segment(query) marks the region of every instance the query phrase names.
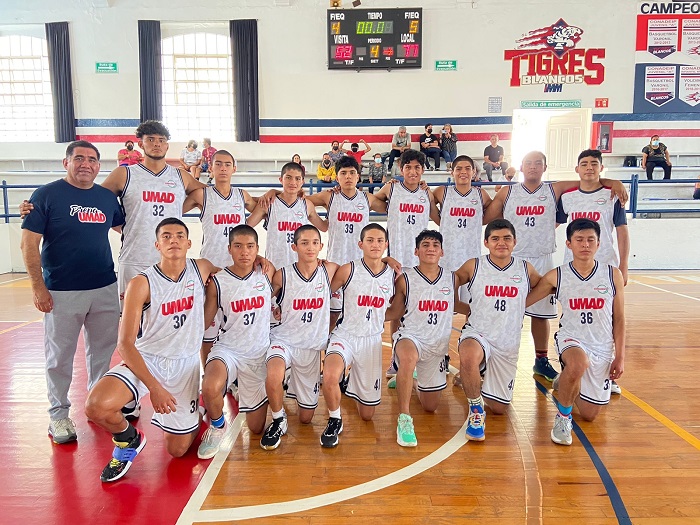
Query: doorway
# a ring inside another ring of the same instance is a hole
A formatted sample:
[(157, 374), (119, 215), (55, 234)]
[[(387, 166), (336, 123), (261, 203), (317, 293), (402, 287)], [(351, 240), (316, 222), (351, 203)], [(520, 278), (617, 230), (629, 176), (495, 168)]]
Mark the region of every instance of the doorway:
[(548, 169), (544, 176), (544, 180), (566, 180), (579, 179), (574, 170), (578, 154), (589, 147), (592, 121), (592, 111), (589, 107), (579, 109), (515, 109), (513, 116), (513, 126), (511, 142), (513, 167), (519, 168), (523, 157), (529, 152), (535, 150), (542, 151), (546, 154)]

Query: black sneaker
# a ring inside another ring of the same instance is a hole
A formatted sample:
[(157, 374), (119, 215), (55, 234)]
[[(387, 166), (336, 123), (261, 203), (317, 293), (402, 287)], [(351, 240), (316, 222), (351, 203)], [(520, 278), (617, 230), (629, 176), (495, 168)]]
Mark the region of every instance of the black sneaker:
[(341, 393), (344, 394), (346, 393), (349, 382), (349, 374), (348, 374), (344, 376), (346, 377), (341, 378), (339, 385)]
[(137, 434), (129, 443), (118, 442), (114, 441), (116, 446), (113, 452), (113, 457), (103, 471), (100, 478), (102, 482), (112, 482), (118, 480), (126, 474), (135, 458), (145, 446), (147, 441), (145, 436), (140, 430), (136, 429)]
[(140, 410), (141, 406), (137, 403), (133, 408), (127, 408), (126, 406), (122, 407), (121, 411), (127, 421), (131, 422), (134, 421), (140, 417)]
[(277, 448), (281, 441), (281, 436), (285, 435), (288, 427), (287, 422), (287, 418), (284, 416), (279, 418), (274, 419), (267, 428), (261, 439), (260, 444), (263, 449), (268, 450), (273, 450)]
[(342, 433), (343, 428), (342, 419), (338, 418), (330, 417), (327, 424), (326, 428), (322, 434), (320, 439), (321, 447), (330, 448), (337, 446), (339, 441), (339, 434)]

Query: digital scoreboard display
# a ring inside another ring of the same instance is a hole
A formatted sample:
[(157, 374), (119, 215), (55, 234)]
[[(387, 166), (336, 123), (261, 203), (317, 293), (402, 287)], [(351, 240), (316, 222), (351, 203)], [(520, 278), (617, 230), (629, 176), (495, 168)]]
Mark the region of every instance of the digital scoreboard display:
[(328, 69), (371, 69), (420, 68), (422, 64), (422, 8), (398, 8), (394, 9), (329, 9), (327, 13), (328, 37)]

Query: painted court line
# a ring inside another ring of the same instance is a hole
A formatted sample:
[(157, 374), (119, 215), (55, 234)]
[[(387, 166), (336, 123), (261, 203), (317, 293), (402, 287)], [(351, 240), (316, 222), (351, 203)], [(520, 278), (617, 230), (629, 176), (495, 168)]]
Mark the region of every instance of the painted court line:
[(700, 301), (700, 298), (694, 297), (671, 291), (651, 285), (640, 282), (636, 280), (631, 280), (633, 283), (660, 291), (678, 296), (696, 301)]
[(42, 321), (42, 319), (37, 319), (37, 320), (22, 322), (22, 323), (3, 330), (0, 330), (0, 335), (19, 329), (28, 325)]
[[(193, 495), (177, 525), (195, 522), (207, 522), (234, 521), (295, 513), (342, 502), (395, 485), (411, 478), (437, 465), (451, 456), (467, 443), (465, 436), (466, 422), (453, 437), (434, 452), (410, 465), (374, 480), (340, 490), (308, 498), (269, 504), (256, 505), (225, 509), (210, 510), (185, 513), (196, 496)], [(197, 493), (204, 485), (215, 465), (217, 471), (213, 474), (211, 484), (223, 464), (223, 460), (216, 465), (218, 454), (198, 488)], [(196, 504), (200, 509), (202, 500)], [(210, 490), (211, 486), (207, 485), (206, 492)]]
[(1, 287), (9, 283), (28, 279), (28, 275), (24, 277), (18, 278), (0, 282), (0, 287)]
[(516, 437), (517, 444), (520, 450), (522, 463), (525, 476), (525, 506), (526, 521), (527, 525), (542, 524), (543, 522), (542, 510), (543, 504), (543, 497), (542, 486), (536, 457), (529, 436), (521, 419), (515, 408), (511, 405), (511, 409), (507, 412)]
[(244, 413), (239, 413), (231, 424), (230, 437), (226, 446), (222, 447), (217, 454), (212, 460), (203, 476), (182, 512), (176, 524), (179, 525), (190, 524), (200, 520), (196, 518), (206, 498), (209, 494), (223, 465), (228, 457), (230, 450), (240, 434), (245, 418)]
[(625, 389), (622, 389), (622, 395), (643, 411), (672, 431), (685, 441), (698, 450), (700, 450), (700, 440), (688, 432), (645, 402)]

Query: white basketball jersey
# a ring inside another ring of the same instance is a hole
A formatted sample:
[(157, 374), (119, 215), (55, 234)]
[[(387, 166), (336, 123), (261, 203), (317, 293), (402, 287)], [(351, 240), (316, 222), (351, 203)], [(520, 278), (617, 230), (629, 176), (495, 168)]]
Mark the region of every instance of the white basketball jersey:
[(468, 286), (471, 296), (470, 304), (471, 312), (467, 324), (482, 334), (490, 344), (502, 351), (517, 351), (519, 347), (527, 294), (530, 290), (530, 283), (526, 261), (517, 257), (512, 257), (510, 262), (503, 270), (492, 262), (488, 254), (477, 259), (473, 276)]
[(325, 265), (317, 267), (313, 275), (309, 279), (303, 278), (295, 263), (282, 269), (282, 277), (283, 283), (281, 295), (278, 301), (281, 311), (281, 323), (271, 329), (270, 335), (272, 343), (278, 341), (301, 350), (319, 351), (325, 347), (328, 339), (328, 331), (330, 323), (330, 281)]
[(361, 229), (369, 223), (370, 206), (366, 193), (358, 190), (353, 198), (349, 198), (342, 193), (331, 193), (328, 215), (329, 228), (328, 233), (328, 253), (327, 257), (329, 261), (342, 265), (362, 257), (362, 252), (358, 245)]
[(278, 195), (271, 204), (264, 226), (267, 231), (267, 236), (265, 257), (278, 269), (292, 264), (297, 261), (297, 253), (292, 251), (294, 232), (300, 227), (309, 223), (305, 199), (298, 198), (293, 204), (289, 205)]
[(202, 224), (203, 238), (200, 256), (209, 260), (217, 267), (223, 268), (232, 264), (231, 256), (228, 251), (229, 233), (232, 228), (241, 224), (245, 224), (245, 201), (242, 190), (232, 187), (229, 196), (225, 197), (214, 187), (205, 187), (204, 192), (203, 206), (199, 217)]
[(245, 277), (239, 277), (227, 268), (225, 268), (212, 277), (212, 282), (217, 288), (218, 305), (223, 314), (223, 321), (216, 345), (220, 344), (230, 349), (234, 349), (237, 356), (248, 359), (255, 359), (265, 355), (269, 344), (269, 340), (272, 288), (267, 276), (258, 267)]
[(556, 228), (556, 202), (554, 190), (551, 183), (542, 183), (537, 189), (531, 192), (522, 184), (510, 186), (503, 206), (503, 217), (514, 225), (516, 232), (516, 238), (517, 242), (512, 254), (519, 257), (535, 258), (556, 252), (555, 232)]
[(559, 326), (560, 336), (565, 338), (559, 344), (566, 342), (565, 335), (575, 338), (602, 357), (612, 360), (614, 354), (613, 323), (613, 305), (616, 292), (613, 275), (613, 266), (596, 261), (593, 271), (588, 277), (584, 278), (575, 269), (572, 263), (565, 264), (557, 268), (557, 291), (555, 296), (562, 306), (562, 313)]
[(351, 268), (350, 276), (343, 288), (343, 301), (342, 314), (334, 331), (337, 335), (365, 336), (382, 335), (384, 328), (385, 313), (394, 294), (394, 285), (395, 273), (386, 265), (378, 274), (374, 274), (367, 266), (363, 259), (350, 262)]
[(430, 203), (427, 191), (418, 188), (413, 191), (408, 190), (401, 181), (390, 186), (387, 226), (389, 245), (388, 252), (391, 257), (395, 259), (404, 267), (412, 267), (418, 265), (418, 259), (415, 255), (415, 239), (419, 233), (429, 226)]
[[(594, 258), (605, 264), (609, 264), (615, 267), (619, 267), (619, 254), (615, 242), (616, 238), (615, 234), (616, 230), (614, 222), (615, 205), (618, 201), (617, 197), (611, 200), (609, 188), (602, 187), (592, 192), (584, 192), (578, 189), (572, 190), (562, 194), (561, 199), (562, 210), (568, 215), (569, 222), (579, 218), (587, 218), (599, 223), (601, 231), (600, 236), (600, 246)], [(566, 248), (564, 259), (564, 263), (572, 262), (573, 258), (570, 248)]]
[(443, 237), (443, 247), (444, 255), (440, 263), (446, 270), (455, 271), (461, 267), (467, 260), (480, 256), (482, 243), (483, 203), (481, 192), (479, 188), (472, 187), (466, 194), (462, 194), (453, 186), (446, 186), (440, 212), (440, 232)]
[(455, 284), (454, 273), (440, 267), (440, 271), (435, 281), (430, 281), (417, 267), (404, 269), (403, 275), (406, 285), (405, 313), (401, 320), (401, 333), (410, 335), (431, 345), (440, 346), (448, 344), (451, 332), (454, 306), (454, 290)]
[(150, 293), (150, 303), (145, 306), (142, 314), (140, 335), (134, 344), (141, 353), (174, 359), (189, 357), (199, 353), (204, 333), (204, 302), (205, 294), (204, 285), (194, 259), (187, 259), (186, 266), (179, 278), (175, 281), (166, 276), (156, 264), (140, 273), (148, 278)]
[(182, 209), (186, 195), (183, 179), (178, 169), (168, 165), (159, 173), (154, 173), (141, 164), (128, 166), (125, 186), (121, 196), (121, 200), (126, 218), (122, 236), (122, 246), (120, 251), (119, 260), (128, 264), (147, 265), (155, 264), (160, 260), (160, 256), (154, 245), (156, 227), (164, 219), (169, 217), (182, 218)]

